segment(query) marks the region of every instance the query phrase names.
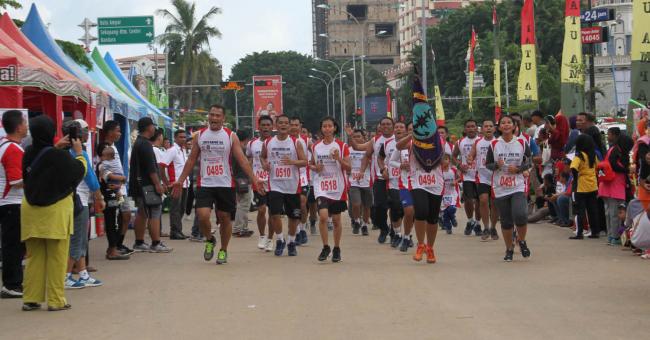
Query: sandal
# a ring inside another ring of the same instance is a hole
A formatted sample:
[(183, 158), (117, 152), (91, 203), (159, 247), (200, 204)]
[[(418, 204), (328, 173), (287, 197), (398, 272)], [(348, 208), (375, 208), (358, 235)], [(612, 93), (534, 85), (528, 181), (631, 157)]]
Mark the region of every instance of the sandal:
[(58, 311), (67, 310), (71, 309), (71, 305), (66, 303), (64, 306), (60, 307), (56, 307), (48, 306), (48, 311)]
[(41, 304), (31, 302), (33, 303), (24, 303), (22, 307), (22, 310), (25, 311), (30, 311), (37, 310), (41, 308)]

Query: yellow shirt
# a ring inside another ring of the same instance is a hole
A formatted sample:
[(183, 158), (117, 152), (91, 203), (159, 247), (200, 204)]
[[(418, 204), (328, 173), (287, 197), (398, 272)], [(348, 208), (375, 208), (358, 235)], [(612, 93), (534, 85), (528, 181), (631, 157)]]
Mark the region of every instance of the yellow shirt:
[(596, 174), (596, 168), (597, 158), (595, 161), (593, 167), (589, 167), (588, 155), (582, 151), (582, 157), (586, 160), (584, 161), (577, 155), (574, 157), (570, 165), (570, 169), (575, 169), (578, 173), (577, 192), (589, 192), (598, 191), (597, 179)]

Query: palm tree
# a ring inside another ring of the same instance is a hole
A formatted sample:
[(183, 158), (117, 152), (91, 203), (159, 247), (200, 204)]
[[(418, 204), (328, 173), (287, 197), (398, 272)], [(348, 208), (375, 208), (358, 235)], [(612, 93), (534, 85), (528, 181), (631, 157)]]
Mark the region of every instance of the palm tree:
[[(209, 39), (214, 37), (221, 38), (221, 32), (215, 27), (209, 25), (209, 20), (222, 12), (220, 8), (213, 6), (203, 15), (198, 19), (196, 15), (196, 7), (194, 2), (191, 3), (186, 0), (171, 0), (175, 13), (165, 9), (156, 10), (156, 14), (171, 21), (166, 27), (164, 33), (156, 38), (157, 43), (165, 47), (171, 59), (179, 62), (181, 70), (181, 85), (193, 84), (196, 78), (198, 72), (193, 68), (194, 62), (201, 51), (207, 48), (209, 51)], [(192, 88), (188, 88), (187, 95), (188, 108), (192, 106)]]

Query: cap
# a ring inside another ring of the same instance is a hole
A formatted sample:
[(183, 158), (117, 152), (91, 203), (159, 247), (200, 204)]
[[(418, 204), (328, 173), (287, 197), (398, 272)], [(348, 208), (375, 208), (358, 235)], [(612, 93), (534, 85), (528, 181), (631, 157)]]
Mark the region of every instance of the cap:
[(138, 130), (139, 132), (143, 132), (145, 129), (151, 125), (155, 125), (154, 124), (153, 120), (149, 117), (143, 117), (138, 120)]
[(89, 124), (88, 126), (87, 122), (82, 119), (75, 119), (74, 121), (78, 123), (81, 127), (81, 129), (87, 129), (89, 128)]
[(618, 205), (618, 209), (626, 209), (626, 204), (624, 203), (622, 203)]

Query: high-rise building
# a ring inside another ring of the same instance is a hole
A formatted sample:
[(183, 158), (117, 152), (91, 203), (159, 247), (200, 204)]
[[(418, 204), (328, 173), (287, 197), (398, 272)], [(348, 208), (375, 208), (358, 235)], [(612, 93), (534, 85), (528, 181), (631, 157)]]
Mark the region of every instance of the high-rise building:
[(363, 55), (368, 63), (380, 71), (399, 63), (399, 40), (397, 22), (399, 5), (397, 0), (341, 0), (337, 1), (319, 0), (312, 0), (313, 40), (314, 56), (325, 59), (346, 59)]

